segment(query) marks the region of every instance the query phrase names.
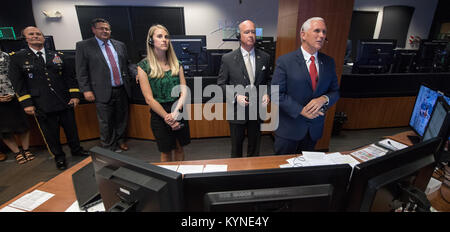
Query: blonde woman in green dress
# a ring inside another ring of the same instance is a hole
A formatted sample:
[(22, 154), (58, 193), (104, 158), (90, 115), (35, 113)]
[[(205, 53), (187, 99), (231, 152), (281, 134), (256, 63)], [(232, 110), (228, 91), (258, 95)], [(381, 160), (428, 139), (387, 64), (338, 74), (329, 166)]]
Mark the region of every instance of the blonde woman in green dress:
[[(190, 144), (189, 122), (179, 118), (182, 109), (186, 98), (186, 82), (182, 67), (176, 56), (169, 38), (169, 32), (163, 25), (154, 25), (148, 30), (147, 43), (147, 57), (142, 60), (138, 63), (138, 80), (140, 84), (141, 90), (146, 102), (150, 106), (151, 120), (151, 128), (157, 143), (158, 149), (161, 153), (161, 162), (176, 161), (184, 160), (184, 153), (183, 146)], [(172, 89), (180, 87), (180, 95), (174, 97), (171, 95)]]

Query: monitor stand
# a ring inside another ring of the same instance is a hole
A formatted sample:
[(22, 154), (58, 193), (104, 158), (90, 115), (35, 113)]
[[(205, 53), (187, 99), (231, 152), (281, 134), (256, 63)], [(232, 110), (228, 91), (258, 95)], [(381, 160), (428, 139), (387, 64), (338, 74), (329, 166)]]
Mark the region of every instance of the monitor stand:
[(408, 137), (412, 144), (416, 144), (420, 142), (420, 138), (419, 136), (411, 135), (406, 136)]

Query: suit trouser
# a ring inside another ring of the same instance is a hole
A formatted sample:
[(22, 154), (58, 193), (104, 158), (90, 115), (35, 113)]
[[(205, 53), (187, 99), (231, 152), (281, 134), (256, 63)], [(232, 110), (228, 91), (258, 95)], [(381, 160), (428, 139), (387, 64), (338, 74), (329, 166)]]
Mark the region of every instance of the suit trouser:
[(61, 125), (67, 138), (67, 141), (70, 148), (72, 154), (76, 154), (82, 150), (79, 139), (73, 108), (55, 112), (37, 114), (37, 118), (40, 127), (50, 150), (55, 157), (55, 161), (61, 160), (65, 158), (65, 154), (63, 151), (60, 141), (60, 127)]
[(104, 103), (96, 102), (97, 118), (98, 118), (100, 133), (100, 138), (101, 144), (104, 148), (114, 150), (118, 149), (119, 144), (124, 143), (126, 138), (126, 133), (128, 118), (128, 99), (127, 94), (125, 89), (122, 85), (121, 87), (113, 87), (112, 90), (111, 98), (108, 103)]
[(279, 155), (286, 154), (299, 154), (303, 151), (314, 151), (314, 148), (317, 142), (317, 141), (312, 140), (309, 131), (308, 131), (304, 137), (300, 140), (297, 141), (281, 137), (277, 135), (275, 135), (274, 147), (275, 153)]
[(230, 133), (232, 144), (232, 148), (231, 157), (234, 158), (243, 156), (243, 143), (245, 136), (245, 132), (247, 129), (248, 143), (247, 156), (258, 156), (260, 149), (260, 142), (261, 138), (260, 125), (259, 121), (255, 120), (247, 120), (245, 124), (230, 123)]

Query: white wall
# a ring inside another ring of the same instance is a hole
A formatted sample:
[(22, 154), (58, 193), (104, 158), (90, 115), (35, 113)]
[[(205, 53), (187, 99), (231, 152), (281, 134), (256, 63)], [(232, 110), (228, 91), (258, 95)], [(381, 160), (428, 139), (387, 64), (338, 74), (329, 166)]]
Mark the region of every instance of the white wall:
[[(278, 12), (278, 0), (243, 0), (241, 5), (238, 0), (129, 0), (80, 0), (76, 1), (72, 0), (33, 0), (33, 12), (37, 26), (46, 34), (53, 35), (57, 49), (74, 49), (76, 42), (81, 40), (81, 34), (75, 8), (75, 5), (122, 5), (145, 6), (161, 6), (184, 7), (185, 25), (187, 35), (207, 35), (207, 45), (209, 49), (220, 48), (229, 48), (233, 49), (238, 46), (238, 42), (222, 42), (222, 33), (220, 30), (216, 32), (220, 25), (235, 25), (246, 19), (252, 19), (257, 25), (255, 26), (264, 28), (264, 36), (273, 36), (276, 40)], [(378, 38), (380, 31), (382, 22), (384, 6), (401, 5), (411, 6), (415, 8), (407, 35), (419, 36), (424, 39), (428, 38), (428, 34), (431, 27), (438, 0), (355, 0), (354, 6), (354, 10), (363, 11), (379, 11), (374, 38)], [(46, 19), (41, 10), (51, 11), (58, 10), (62, 12), (63, 16), (60, 20), (56, 21)], [(411, 48), (407, 42), (406, 48)]]
[(378, 38), (381, 28), (383, 16), (383, 7), (388, 6), (402, 5), (406, 6), (410, 6), (415, 8), (410, 24), (406, 39), (406, 47), (407, 49), (411, 48), (407, 40), (411, 35), (415, 36), (419, 36), (423, 39), (427, 39), (429, 35), (429, 31), (431, 27), (433, 19), (438, 2), (438, 0), (355, 0), (354, 5), (354, 11), (377, 11), (379, 12), (376, 26), (374, 34), (374, 39)]
[[(278, 1), (274, 0), (243, 0), (241, 5), (238, 0), (166, 0), (130, 0), (126, 1), (122, 0), (80, 0), (76, 1), (70, 0), (33, 0), (32, 3), (36, 26), (40, 28), (44, 34), (53, 35), (54, 37), (56, 49), (65, 50), (75, 49), (75, 42), (82, 40), (78, 19), (76, 13), (75, 5), (116, 5), (139, 6), (159, 6), (184, 7), (185, 27), (187, 35), (207, 35), (207, 46), (209, 49), (222, 48), (229, 48), (234, 49), (238, 47), (238, 42), (222, 42), (222, 31), (213, 32), (219, 28), (219, 25), (236, 25), (240, 22), (246, 19), (250, 19), (255, 22), (256, 27), (262, 27), (264, 36), (274, 37), (276, 39), (278, 11)], [(59, 10), (64, 16), (59, 20), (49, 20), (42, 14), (42, 10), (49, 11)]]

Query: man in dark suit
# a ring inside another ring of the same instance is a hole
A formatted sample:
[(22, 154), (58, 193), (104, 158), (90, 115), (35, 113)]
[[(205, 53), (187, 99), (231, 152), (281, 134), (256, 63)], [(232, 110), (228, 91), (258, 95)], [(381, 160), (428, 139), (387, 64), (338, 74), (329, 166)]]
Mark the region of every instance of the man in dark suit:
[(118, 152), (129, 149), (125, 142), (126, 138), (126, 131), (128, 119), (128, 96), (131, 96), (128, 82), (128, 67), (129, 61), (125, 44), (119, 41), (110, 38), (111, 34), (111, 28), (109, 22), (103, 19), (96, 18), (91, 22), (91, 27), (94, 37), (83, 41), (77, 42), (76, 47), (76, 70), (78, 82), (86, 100), (91, 102), (95, 102), (97, 111), (97, 117), (99, 122), (101, 143), (103, 147)]
[(253, 47), (256, 41), (255, 25), (252, 21), (246, 20), (239, 25), (239, 32), (237, 37), (240, 41), (240, 48), (228, 53), (223, 56), (217, 84), (222, 87), (226, 95), (227, 107), (227, 120), (229, 121), (232, 144), (232, 148), (231, 157), (242, 157), (243, 143), (245, 136), (245, 130), (247, 130), (248, 140), (248, 148), (247, 152), (248, 156), (255, 156), (259, 155), (261, 118), (259, 116), (259, 107), (266, 107), (270, 100), (267, 89), (260, 87), (270, 85), (270, 56), (266, 53)]
[(19, 101), (24, 108), (25, 113), (36, 116), (41, 130), (50, 152), (54, 155), (57, 168), (63, 170), (67, 168), (65, 157), (60, 141), (60, 125), (63, 127), (72, 155), (85, 156), (90, 155), (80, 145), (73, 108), (79, 104), (80, 92), (75, 77), (74, 70), (66, 62), (62, 53), (48, 50), (44, 48), (45, 39), (42, 33), (38, 28), (30, 26), (23, 30), (23, 35), (29, 47), (11, 55), (11, 59), (8, 76), (12, 83)]
[(326, 40), (326, 28), (325, 21), (321, 18), (315, 17), (307, 20), (303, 25), (301, 29), (300, 35), (302, 43), (300, 48), (295, 51), (279, 57), (276, 63), (276, 68), (274, 72), (272, 83), (272, 89), (275, 90), (274, 86), (278, 84), (278, 92), (272, 92), (272, 99), (275, 96), (279, 97), (279, 125), (275, 132), (275, 138), (274, 149), (277, 154), (291, 154), (314, 150), (316, 142), (321, 138), (324, 124), (324, 116), (327, 108), (334, 104), (339, 99), (339, 90), (338, 81), (335, 70), (335, 63), (333, 58), (319, 52)]

